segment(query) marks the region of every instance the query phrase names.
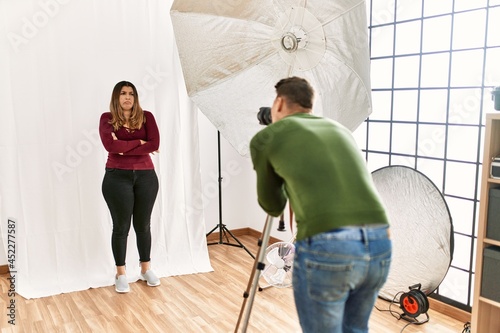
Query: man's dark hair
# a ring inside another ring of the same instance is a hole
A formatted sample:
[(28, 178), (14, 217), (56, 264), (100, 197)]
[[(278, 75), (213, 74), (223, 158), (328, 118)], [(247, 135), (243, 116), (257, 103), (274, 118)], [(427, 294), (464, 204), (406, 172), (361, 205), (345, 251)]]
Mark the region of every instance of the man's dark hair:
[(304, 108), (312, 109), (314, 97), (314, 90), (307, 80), (299, 77), (290, 77), (281, 80), (275, 85), (277, 96), (285, 98), (288, 103), (294, 103), (299, 105)]

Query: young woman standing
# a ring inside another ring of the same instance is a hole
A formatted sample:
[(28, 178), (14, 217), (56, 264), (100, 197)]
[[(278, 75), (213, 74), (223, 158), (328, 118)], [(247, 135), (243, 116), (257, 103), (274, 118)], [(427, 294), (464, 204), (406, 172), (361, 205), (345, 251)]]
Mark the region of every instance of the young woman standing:
[(160, 138), (158, 129), (153, 113), (142, 110), (136, 88), (131, 82), (121, 81), (115, 85), (112, 93), (110, 105), (110, 112), (106, 112), (101, 115), (99, 129), (101, 139), (104, 147), (109, 152), (102, 187), (102, 192), (111, 214), (113, 225), (111, 244), (116, 267), (115, 290), (119, 293), (125, 293), (130, 291), (126, 273), (125, 263), (128, 235), (132, 221), (136, 235), (141, 269), (141, 279), (146, 281), (149, 286), (160, 286), (160, 280), (150, 268), (151, 237), (150, 218), (159, 187), (158, 180), (150, 154), (158, 152)]

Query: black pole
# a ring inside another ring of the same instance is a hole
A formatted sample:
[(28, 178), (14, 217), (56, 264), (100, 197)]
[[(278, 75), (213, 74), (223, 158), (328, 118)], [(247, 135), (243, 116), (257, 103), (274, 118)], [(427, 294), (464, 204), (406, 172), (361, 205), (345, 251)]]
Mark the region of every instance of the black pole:
[[(221, 162), (221, 144), (220, 133), (221, 132), (217, 131), (217, 135), (218, 157), (218, 187), (219, 219), (219, 226), (223, 225), (222, 226), (222, 228), (226, 228), (225, 227), (222, 223), (222, 183)], [(219, 232), (219, 244), (223, 244), (222, 232)]]
[[(227, 229), (226, 225), (222, 223), (222, 179), (223, 181), (221, 170), (221, 146), (220, 133), (221, 132), (217, 131), (218, 155), (218, 174), (219, 208), (219, 222), (211, 231), (206, 234), (207, 237), (216, 230), (219, 229), (219, 241), (217, 242), (208, 243), (207, 245), (219, 244), (233, 246), (243, 248), (251, 257), (255, 259), (255, 256), (234, 236), (231, 231)], [(229, 243), (227, 233), (237, 242), (237, 244)], [(223, 240), (223, 235), (227, 241), (225, 243)]]

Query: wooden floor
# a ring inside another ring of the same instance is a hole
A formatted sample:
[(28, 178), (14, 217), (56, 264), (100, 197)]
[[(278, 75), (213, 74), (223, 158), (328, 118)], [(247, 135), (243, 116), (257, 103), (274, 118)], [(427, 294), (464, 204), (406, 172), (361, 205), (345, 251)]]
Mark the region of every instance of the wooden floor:
[[(242, 248), (216, 244), (209, 246), (211, 262), (215, 272), (162, 278), (160, 287), (150, 288), (143, 282), (131, 283), (131, 292), (127, 294), (117, 294), (112, 286), (36, 299), (26, 300), (20, 296), (16, 296), (16, 326), (9, 325), (7, 316), (8, 288), (7, 274), (0, 277), (1, 298), (0, 303), (0, 332), (177, 332), (183, 333), (196, 332), (234, 332), (243, 299), (243, 293), (247, 286), (254, 261)], [(298, 321), (293, 302), (292, 289), (272, 287), (257, 293), (252, 309), (248, 332), (300, 332)], [(397, 332), (458, 333), (463, 332), (464, 324), (434, 311), (431, 306), (429, 311), (430, 321), (421, 325), (410, 325), (405, 327), (409, 322), (395, 318), (388, 312), (374, 309), (370, 322), (370, 332), (375, 333)], [(257, 252), (257, 240), (252, 236), (246, 235), (237, 238), (253, 253)], [(387, 301), (379, 300), (376, 307), (386, 311), (391, 306)], [(401, 313), (395, 304), (391, 307), (395, 314)]]

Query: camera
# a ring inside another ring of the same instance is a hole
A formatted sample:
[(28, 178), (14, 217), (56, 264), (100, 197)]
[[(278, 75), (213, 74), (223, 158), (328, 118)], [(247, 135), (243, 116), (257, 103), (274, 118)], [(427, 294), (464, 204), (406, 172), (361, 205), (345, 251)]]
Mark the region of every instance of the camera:
[(260, 106), (259, 111), (257, 114), (257, 119), (259, 120), (259, 124), (267, 126), (268, 125), (272, 123), (271, 110), (271, 108), (269, 107), (261, 107)]

